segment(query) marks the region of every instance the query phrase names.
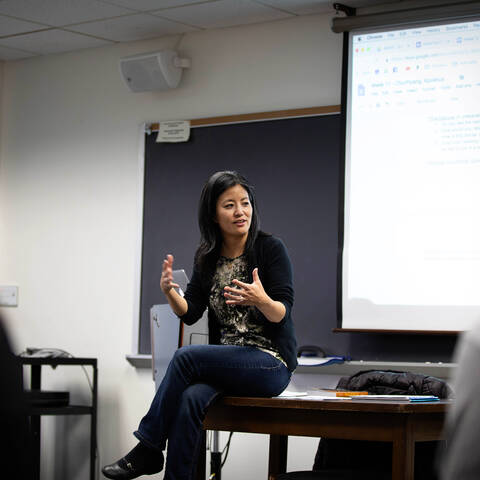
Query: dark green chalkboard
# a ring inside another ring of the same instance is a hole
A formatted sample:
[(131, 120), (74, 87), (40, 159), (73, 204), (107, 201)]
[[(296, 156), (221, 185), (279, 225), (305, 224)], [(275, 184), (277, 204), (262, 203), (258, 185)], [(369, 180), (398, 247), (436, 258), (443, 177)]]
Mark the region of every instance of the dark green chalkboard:
[(140, 316), (139, 353), (150, 353), (149, 311), (152, 305), (166, 302), (158, 286), (162, 261), (167, 252), (175, 255), (175, 268), (183, 268), (191, 276), (193, 256), (198, 242), (197, 205), (201, 189), (206, 179), (214, 172), (220, 170), (237, 170), (248, 178), (256, 189), (262, 229), (281, 237), (287, 246), (294, 268), (295, 302), (293, 314), (299, 344), (318, 344), (330, 354), (349, 354), (353, 359), (404, 361), (449, 361), (454, 343), (453, 338), (407, 335), (332, 333), (337, 324), (336, 304), (339, 207), (341, 119), (339, 113), (304, 117), (262, 120), (192, 128), (189, 141), (182, 143), (156, 143), (156, 133), (145, 135), (145, 174)]

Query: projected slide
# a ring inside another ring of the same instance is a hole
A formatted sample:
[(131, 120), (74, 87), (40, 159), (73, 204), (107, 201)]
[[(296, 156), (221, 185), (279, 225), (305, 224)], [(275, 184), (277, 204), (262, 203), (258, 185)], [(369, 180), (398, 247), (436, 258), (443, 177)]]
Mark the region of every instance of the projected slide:
[(350, 37), (349, 88), (347, 103), (347, 125), (343, 275), (343, 328), (434, 330), (463, 330), (480, 316), (480, 21), (376, 32), (351, 33)]

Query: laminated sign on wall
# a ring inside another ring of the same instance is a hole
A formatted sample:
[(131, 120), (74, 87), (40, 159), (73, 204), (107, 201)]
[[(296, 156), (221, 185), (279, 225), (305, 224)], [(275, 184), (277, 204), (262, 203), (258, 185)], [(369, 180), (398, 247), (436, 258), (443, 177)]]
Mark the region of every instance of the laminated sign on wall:
[(190, 133), (190, 121), (166, 121), (159, 123), (159, 129), (156, 141), (157, 143), (166, 142), (173, 143), (180, 142), (184, 142), (188, 141)]

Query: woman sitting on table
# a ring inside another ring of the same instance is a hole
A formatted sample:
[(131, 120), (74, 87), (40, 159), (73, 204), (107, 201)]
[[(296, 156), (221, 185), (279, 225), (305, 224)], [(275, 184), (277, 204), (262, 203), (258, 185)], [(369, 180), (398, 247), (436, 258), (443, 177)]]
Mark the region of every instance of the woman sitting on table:
[(199, 208), (200, 243), (195, 256), (192, 278), (183, 297), (177, 293), (172, 274), (173, 256), (168, 254), (163, 264), (160, 286), (174, 312), (188, 325), (197, 321), (208, 306), (210, 345), (193, 345), (180, 348), (175, 354), (157, 391), (150, 408), (134, 434), (140, 442), (126, 456), (101, 470), (110, 479), (132, 479), (141, 475), (157, 473), (163, 469), (163, 451), (168, 440), (168, 451), (164, 480), (189, 480), (194, 476), (201, 436), (203, 418), (209, 405), (221, 394), (228, 395), (269, 397), (278, 395), (285, 389), (296, 366), (296, 344), (291, 314), (293, 299), (292, 271), (289, 257), (282, 241), (259, 230), (259, 222), (253, 189), (244, 177), (235, 172), (225, 171), (213, 174), (203, 188)]

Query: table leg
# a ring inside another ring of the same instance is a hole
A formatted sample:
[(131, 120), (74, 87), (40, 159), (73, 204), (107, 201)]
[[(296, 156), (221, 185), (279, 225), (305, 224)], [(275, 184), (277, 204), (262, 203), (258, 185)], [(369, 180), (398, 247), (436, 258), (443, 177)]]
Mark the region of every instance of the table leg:
[(415, 442), (410, 428), (408, 424), (405, 429), (401, 430), (394, 440), (392, 447), (392, 480), (414, 480), (414, 464)]
[(40, 416), (36, 415), (34, 416), (30, 416), (29, 423), (30, 431), (32, 462), (32, 470), (33, 480), (40, 480), (40, 444), (41, 430), (40, 423), (41, 421)]
[(286, 472), (287, 462), (288, 440), (288, 436), (284, 435), (270, 435), (269, 456), (268, 479), (273, 480), (277, 474)]
[(195, 480), (205, 480), (206, 476), (206, 431), (202, 430), (201, 434), (200, 444), (198, 448), (198, 453), (197, 464), (196, 469)]
[[(32, 446), (31, 444), (32, 452), (32, 468), (34, 480), (40, 480), (40, 461), (41, 455), (40, 450), (41, 428), (41, 417), (38, 415), (32, 415), (30, 418), (30, 431)], [(32, 390), (41, 390), (41, 365), (32, 365), (31, 370), (31, 374), (30, 385)]]
[(98, 370), (96, 364), (93, 367), (93, 381), (92, 404), (92, 409), (90, 429), (91, 434), (90, 437), (90, 480), (95, 480), (95, 470), (97, 459), (97, 404), (98, 382)]

